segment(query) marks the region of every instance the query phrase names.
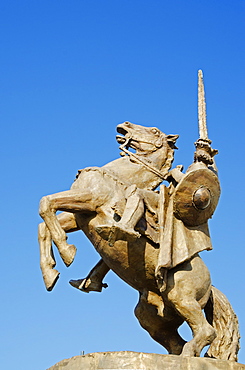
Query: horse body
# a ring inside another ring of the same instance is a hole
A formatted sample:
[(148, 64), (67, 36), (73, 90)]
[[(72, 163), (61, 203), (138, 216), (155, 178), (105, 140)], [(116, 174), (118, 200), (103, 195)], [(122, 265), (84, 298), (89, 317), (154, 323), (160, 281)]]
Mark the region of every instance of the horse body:
[(95, 230), (103, 221), (111, 222), (113, 215), (107, 219), (100, 214), (95, 217), (89, 219), (87, 223), (85, 218), (78, 215), (76, 217), (77, 223), (86, 235), (109, 268), (113, 270), (116, 274), (135, 289), (141, 292), (146, 289), (158, 292), (155, 280), (155, 268), (158, 257), (159, 249), (143, 237), (140, 238), (131, 243), (125, 240), (116, 240), (113, 246), (110, 246), (106, 240), (101, 239), (97, 232)]
[[(199, 356), (203, 347), (213, 342), (216, 335), (215, 329), (210, 324), (203, 315), (202, 310), (210, 299), (211, 289), (210, 275), (207, 268), (198, 254), (179, 265), (169, 270), (166, 290), (161, 294), (156, 282), (155, 271), (157, 265), (159, 250), (159, 246), (143, 234), (137, 239), (123, 238), (117, 239), (112, 245), (97, 232), (100, 225), (107, 224), (112, 225), (119, 216), (115, 210), (115, 205), (124, 199), (128, 187), (133, 184), (144, 191), (152, 192), (162, 181), (170, 168), (173, 158), (174, 144), (177, 136), (164, 134), (156, 128), (148, 128), (128, 123), (118, 125), (118, 132), (124, 136), (117, 138), (118, 142), (123, 145), (126, 150), (130, 147), (136, 150), (136, 154), (131, 157), (124, 157), (111, 162), (101, 168), (94, 167), (81, 170), (70, 190), (63, 192), (43, 197), (40, 203), (40, 214), (44, 221), (39, 227), (39, 237), (41, 260), (41, 267), (45, 283), (48, 290), (52, 290), (59, 276), (58, 271), (54, 269), (55, 263), (52, 251), (52, 241), (54, 242), (65, 264), (69, 266), (74, 259), (76, 250), (74, 246), (67, 244), (66, 233), (82, 229), (103, 259), (98, 266), (99, 273), (94, 272), (90, 275), (100, 274), (101, 281), (108, 270), (112, 269), (116, 274), (140, 293), (140, 298), (135, 313), (142, 327), (146, 329), (153, 338), (166, 348), (170, 353), (191, 356)], [(187, 343), (178, 334), (177, 329), (186, 320), (193, 333), (193, 339)], [(237, 354), (233, 353), (230, 357), (235, 360)], [(60, 215), (56, 216), (56, 211), (64, 211)], [(154, 197), (158, 200), (158, 193), (154, 193)]]

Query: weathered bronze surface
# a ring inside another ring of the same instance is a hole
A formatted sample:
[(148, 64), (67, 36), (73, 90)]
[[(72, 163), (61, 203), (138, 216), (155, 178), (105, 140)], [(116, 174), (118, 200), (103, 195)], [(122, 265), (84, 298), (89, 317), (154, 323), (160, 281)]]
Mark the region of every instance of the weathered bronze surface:
[[(102, 280), (110, 268), (121, 278), (140, 293), (140, 298), (135, 310), (135, 314), (143, 328), (147, 330), (151, 337), (167, 349), (170, 354), (186, 356), (199, 356), (205, 345), (210, 345), (207, 356), (225, 360), (236, 360), (239, 347), (239, 335), (237, 318), (226, 297), (218, 290), (212, 287), (209, 272), (198, 253), (212, 248), (207, 222), (214, 212), (220, 196), (220, 188), (213, 156), (218, 152), (211, 148), (211, 143), (207, 135), (205, 105), (202, 75), (199, 71), (199, 126), (200, 137), (195, 144), (196, 148), (193, 164), (183, 174), (181, 165), (171, 170), (177, 135), (167, 135), (155, 127), (145, 127), (126, 122), (117, 126), (118, 134), (117, 138), (123, 156), (101, 167), (89, 167), (79, 171), (77, 177), (70, 190), (43, 197), (40, 203), (40, 214), (44, 221), (39, 227), (39, 237), (42, 273), (47, 290), (52, 290), (59, 276), (59, 272), (55, 268), (55, 261), (52, 249), (53, 241), (67, 267), (73, 262), (76, 251), (75, 246), (67, 244), (67, 233), (82, 229), (102, 258), (85, 279), (71, 280), (71, 285), (84, 292), (99, 291), (108, 286)], [(177, 330), (185, 320), (193, 332), (193, 339), (186, 343)], [(168, 181), (168, 186), (162, 184), (163, 180)], [(56, 215), (57, 210), (64, 212)]]

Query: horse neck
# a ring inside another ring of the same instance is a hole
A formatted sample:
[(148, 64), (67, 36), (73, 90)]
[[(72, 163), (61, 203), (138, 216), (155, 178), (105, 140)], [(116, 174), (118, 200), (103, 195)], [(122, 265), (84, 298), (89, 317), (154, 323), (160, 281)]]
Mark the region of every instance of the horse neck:
[[(108, 163), (102, 167), (111, 172), (121, 181), (128, 184), (136, 184), (137, 187), (152, 190), (156, 188), (162, 181), (162, 179), (144, 166), (144, 165), (137, 162), (129, 158), (129, 156), (125, 156)], [(161, 148), (156, 151), (152, 153), (145, 155), (139, 155), (137, 152), (137, 156), (145, 162), (159, 171), (161, 171), (164, 166), (166, 162), (166, 149)]]

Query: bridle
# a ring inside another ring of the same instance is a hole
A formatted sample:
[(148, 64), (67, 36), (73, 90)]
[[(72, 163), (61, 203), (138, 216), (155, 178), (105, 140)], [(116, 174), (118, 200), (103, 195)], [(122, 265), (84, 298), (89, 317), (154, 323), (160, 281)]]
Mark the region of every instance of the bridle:
[[(128, 138), (126, 138), (125, 142), (121, 145), (119, 147), (120, 151), (121, 150), (131, 158), (129, 159), (133, 158), (133, 160), (141, 164), (145, 167), (150, 171), (159, 177), (163, 180), (167, 180), (166, 179), (168, 173), (168, 169), (163, 172), (161, 172), (153, 166), (146, 162), (136, 154), (129, 151), (127, 148), (128, 147), (130, 142), (133, 139), (130, 137)], [(145, 143), (152, 144), (149, 142), (143, 142)]]

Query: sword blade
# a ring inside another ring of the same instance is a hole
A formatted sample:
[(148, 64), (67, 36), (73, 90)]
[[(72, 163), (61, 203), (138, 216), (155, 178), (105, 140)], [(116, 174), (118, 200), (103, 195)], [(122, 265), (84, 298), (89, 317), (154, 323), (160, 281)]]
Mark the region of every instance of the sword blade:
[(206, 120), (206, 106), (205, 95), (203, 79), (203, 75), (202, 70), (199, 70), (198, 73), (198, 116), (199, 134), (199, 138), (205, 140), (209, 140), (208, 137), (207, 125)]

